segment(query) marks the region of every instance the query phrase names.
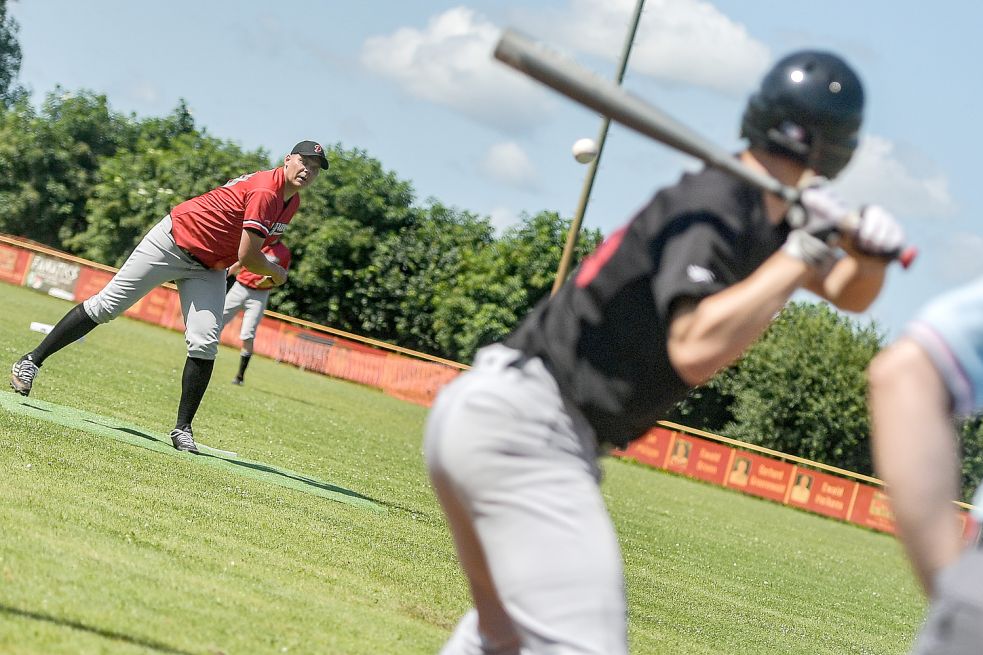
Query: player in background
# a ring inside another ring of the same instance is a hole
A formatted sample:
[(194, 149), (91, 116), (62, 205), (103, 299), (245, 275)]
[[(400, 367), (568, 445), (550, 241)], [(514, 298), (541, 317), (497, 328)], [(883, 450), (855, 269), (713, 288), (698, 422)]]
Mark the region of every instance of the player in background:
[[(233, 380), (233, 384), (240, 385), (244, 384), (244, 376), (253, 352), (256, 331), (268, 303), (270, 292), (274, 285), (269, 276), (256, 274), (237, 262), (228, 271), (229, 278), (233, 281), (226, 294), (222, 325), (227, 325), (236, 313), (243, 310), (243, 318), (240, 331), (241, 346), (239, 370)], [(291, 259), (290, 250), (279, 240), (261, 249), (263, 254), (269, 260), (287, 270)]]
[[(978, 546), (965, 548), (954, 500), (960, 496), (959, 442), (952, 419), (983, 410), (983, 278), (931, 301), (907, 327), (902, 337), (875, 357), (869, 368), (869, 398), (872, 422), (872, 440), (875, 468), (886, 485), (899, 533), (920, 584), (931, 599), (929, 613), (913, 651), (917, 655), (977, 655), (983, 651), (983, 551)], [(976, 522), (983, 522), (983, 487), (974, 498)]]
[[(761, 191), (717, 169), (706, 168), (659, 192), (627, 225), (608, 237), (551, 298), (544, 299), (505, 342), (479, 350), (473, 368), (442, 389), (427, 420), (424, 450), (431, 481), (448, 520), (462, 567), (469, 581), (474, 608), (462, 618), (443, 650), (444, 655), (565, 653), (619, 655), (627, 653), (626, 603), (620, 549), (599, 489), (599, 455), (645, 434), (685, 393), (733, 361), (760, 336), (796, 289), (806, 288), (846, 310), (864, 311), (880, 292), (888, 260), (904, 243), (903, 231), (886, 211), (874, 205), (863, 210), (858, 230), (846, 233), (848, 210), (813, 174), (834, 178), (849, 161), (857, 145), (865, 98), (860, 80), (843, 60), (829, 53), (806, 51), (779, 60), (749, 101), (741, 127), (750, 147), (736, 155), (743, 163), (792, 186), (814, 185), (803, 192), (804, 224), (793, 230), (785, 219), (790, 208), (781, 198)], [(830, 231), (844, 232), (837, 247), (825, 239)]]
[(210, 379), (218, 347), (225, 296), (226, 269), (238, 260), (257, 274), (269, 275), (275, 285), (286, 281), (286, 269), (264, 257), (261, 249), (279, 238), (299, 207), (301, 190), (309, 186), (329, 163), (320, 144), (309, 140), (298, 143), (277, 168), (243, 175), (213, 190), (179, 204), (148, 232), (108, 284), (98, 293), (71, 309), (35, 349), (13, 364), (10, 384), (17, 393), (28, 396), (39, 369), (48, 357), (87, 334), (98, 325), (113, 320), (157, 286), (170, 280), (177, 284), (185, 323), (185, 337), (188, 354), (182, 376), (182, 389), (175, 428), (169, 433), (175, 449), (198, 453), (191, 425)]

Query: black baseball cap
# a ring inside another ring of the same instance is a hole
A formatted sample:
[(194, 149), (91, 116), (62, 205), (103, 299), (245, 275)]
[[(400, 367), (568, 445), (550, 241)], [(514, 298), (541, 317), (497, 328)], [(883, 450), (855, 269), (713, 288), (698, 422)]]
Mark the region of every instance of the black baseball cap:
[(302, 141), (295, 145), (290, 154), (297, 154), (309, 156), (313, 156), (319, 158), (322, 170), (326, 170), (329, 165), (328, 159), (326, 158), (323, 147), (318, 143), (314, 141)]

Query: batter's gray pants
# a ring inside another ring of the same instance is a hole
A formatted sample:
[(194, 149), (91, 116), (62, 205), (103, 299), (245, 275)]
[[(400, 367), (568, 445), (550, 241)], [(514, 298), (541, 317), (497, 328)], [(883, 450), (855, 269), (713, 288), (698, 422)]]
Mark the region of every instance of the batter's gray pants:
[(238, 311), (243, 310), (244, 313), (240, 331), (240, 340), (245, 341), (254, 339), (257, 328), (261, 320), (269, 298), (270, 290), (254, 289), (243, 285), (236, 281), (227, 294), (225, 300), (222, 325), (226, 325)]
[(943, 570), (936, 579), (936, 593), (932, 600), (926, 620), (911, 655), (980, 655), (983, 651), (983, 550), (971, 548), (954, 564)]
[(626, 605), (621, 557), (616, 535), (600, 494), (596, 444), (591, 429), (564, 406), (555, 382), (539, 359), (524, 359), (519, 352), (497, 344), (479, 351), (474, 367), (442, 390), (427, 421), (424, 449), (431, 480), (448, 519), (460, 562), (470, 584), (474, 608), (462, 619), (442, 651), (443, 655), (626, 655)]
[(185, 335), (189, 356), (201, 359), (216, 359), (221, 325), (220, 320), (225, 298), (225, 271), (206, 269), (178, 248), (171, 233), (171, 216), (167, 215), (149, 231), (109, 283), (97, 294), (84, 301), (83, 306), (90, 318), (97, 323), (106, 323), (116, 318), (155, 288), (165, 282), (175, 282), (178, 288), (186, 328)]

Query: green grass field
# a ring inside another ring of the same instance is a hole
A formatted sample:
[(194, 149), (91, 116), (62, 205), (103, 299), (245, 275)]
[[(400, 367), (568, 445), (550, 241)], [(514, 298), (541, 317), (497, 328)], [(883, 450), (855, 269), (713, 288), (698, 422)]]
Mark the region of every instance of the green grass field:
[[(31, 399), (74, 408), (131, 426), (134, 443), (0, 409), (0, 652), (13, 654), (150, 653), (202, 654), (315, 653), (335, 655), (436, 653), (469, 602), (440, 511), (425, 479), (420, 443), (426, 410), (371, 390), (258, 358), (251, 364), (245, 388), (230, 385), (239, 357), (224, 347), (195, 425), (196, 437), (210, 446), (234, 451), (257, 467), (210, 465), (205, 459), (159, 447), (141, 433), (165, 438), (174, 421), (185, 354), (182, 334), (122, 318), (51, 358), (40, 372)], [(633, 654), (904, 654), (925, 607), (894, 538), (632, 464), (607, 460), (603, 490), (620, 534), (626, 566)], [(41, 339), (27, 328), (32, 320), (54, 324), (71, 305), (22, 288), (0, 285), (6, 312), (0, 315), (0, 364), (7, 366)], [(304, 491), (306, 480), (351, 491), (384, 508), (384, 512)], [(291, 489), (276, 483), (286, 478), (302, 482)], [(263, 467), (268, 479), (246, 474)], [(46, 403), (35, 402), (37, 414), (46, 415)]]

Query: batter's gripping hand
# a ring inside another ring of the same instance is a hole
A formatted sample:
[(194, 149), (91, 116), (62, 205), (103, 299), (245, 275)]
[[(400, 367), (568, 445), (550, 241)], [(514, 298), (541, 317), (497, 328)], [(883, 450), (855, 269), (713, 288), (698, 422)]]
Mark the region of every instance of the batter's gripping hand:
[(787, 218), (788, 222), (793, 229), (782, 249), (785, 253), (806, 263), (821, 273), (828, 272), (837, 259), (836, 246), (840, 229), (850, 213), (848, 207), (824, 185), (827, 181), (823, 178), (818, 178), (802, 191), (798, 204), (790, 208)]
[(799, 201), (798, 213), (801, 224), (792, 226), (802, 229), (820, 238), (826, 239), (838, 232), (843, 230), (851, 223), (851, 209), (834, 193), (827, 187), (825, 178), (816, 178), (801, 193)]
[(781, 250), (788, 255), (804, 262), (824, 276), (836, 262), (837, 256), (836, 249), (825, 240), (809, 233), (805, 228), (791, 230)]
[(853, 236), (857, 249), (868, 255), (886, 257), (891, 256), (901, 251), (905, 244), (905, 234), (903, 229), (893, 216), (885, 209), (876, 205), (871, 205), (862, 209), (859, 215), (859, 221), (855, 228)]

